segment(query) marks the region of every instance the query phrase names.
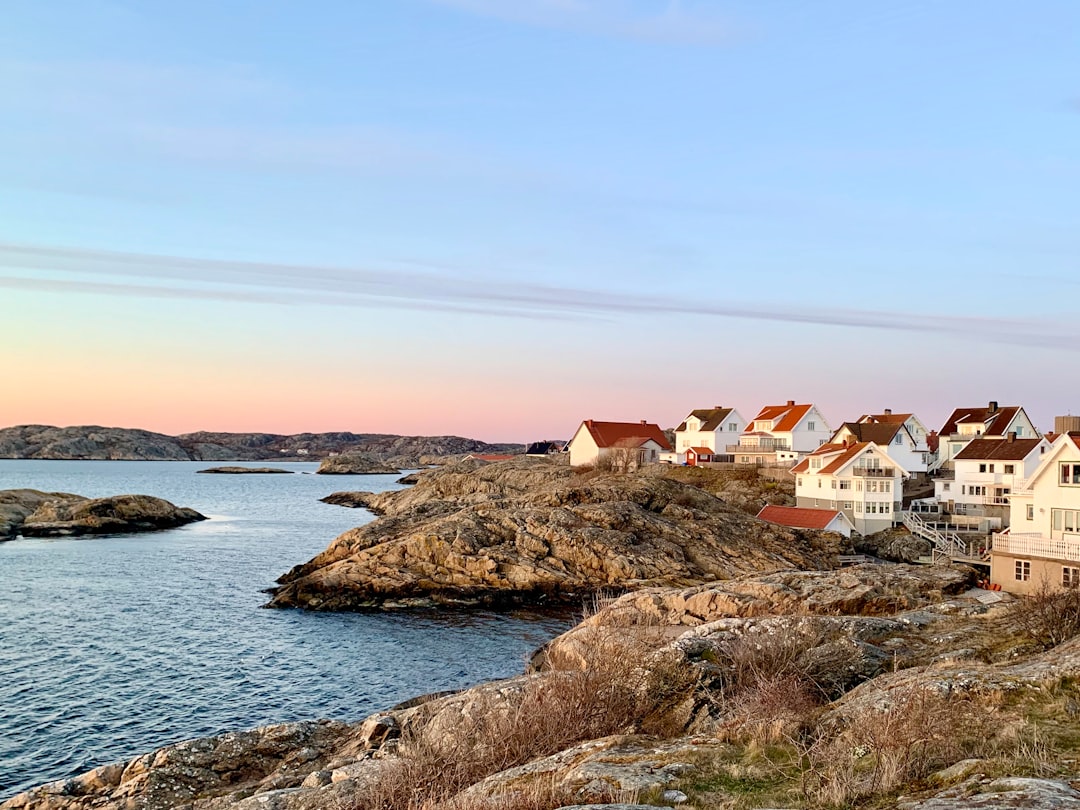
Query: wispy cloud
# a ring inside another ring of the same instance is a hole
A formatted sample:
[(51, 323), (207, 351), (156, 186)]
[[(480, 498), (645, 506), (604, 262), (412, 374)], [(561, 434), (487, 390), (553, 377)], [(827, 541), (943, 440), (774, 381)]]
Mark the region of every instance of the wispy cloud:
[(430, 0), (435, 3), (470, 13), (538, 27), (566, 30), (599, 36), (671, 44), (710, 46), (730, 43), (734, 36), (734, 26), (731, 19), (719, 16), (709, 3), (692, 0), (512, 0)]
[(0, 243), (0, 286), (11, 289), (285, 305), (300, 304), (449, 311), (496, 316), (539, 318), (616, 318), (629, 315), (679, 315), (838, 326), (861, 329), (940, 334), (1013, 345), (1079, 350), (1069, 325), (1058, 321), (954, 316), (779, 304), (760, 305), (737, 302), (700, 300), (667, 295), (632, 294), (565, 286), (546, 285), (448, 272), (323, 267), (136, 254), (85, 249)]

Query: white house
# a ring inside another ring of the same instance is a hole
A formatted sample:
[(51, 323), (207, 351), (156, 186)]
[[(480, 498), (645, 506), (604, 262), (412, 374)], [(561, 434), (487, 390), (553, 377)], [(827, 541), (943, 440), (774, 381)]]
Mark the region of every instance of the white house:
[(675, 453), (683, 455), (691, 448), (707, 448), (715, 453), (726, 453), (725, 444), (737, 441), (739, 436), (746, 428), (746, 421), (736, 409), (717, 406), (710, 409), (694, 409), (675, 430)]
[(932, 455), (927, 444), (928, 430), (914, 414), (893, 414), (890, 409), (881, 414), (865, 414), (855, 423), (845, 422), (830, 438), (827, 444), (842, 444), (846, 441), (871, 442), (888, 447), (889, 456), (910, 475), (926, 474)]
[(866, 535), (887, 529), (899, 522), (903, 498), (903, 481), (907, 474), (890, 456), (885, 448), (872, 442), (849, 442), (845, 444), (825, 444), (804, 458), (793, 469), (796, 479), (796, 506), (843, 511), (858, 533)]
[(844, 513), (838, 510), (766, 505), (757, 514), (758, 518), (771, 523), (797, 529), (811, 529), (835, 532), (849, 538), (855, 527)]
[(726, 452), (734, 455), (736, 463), (771, 463), (794, 462), (824, 444), (833, 433), (819, 410), (812, 404), (797, 404), (790, 399), (785, 405), (765, 406), (750, 422), (739, 437), (737, 444), (727, 445)]
[(591, 419), (583, 421), (569, 444), (570, 464), (576, 467), (580, 466), (608, 464), (619, 469), (635, 469), (643, 464), (658, 463), (660, 453), (671, 449), (666, 437), (658, 425), (643, 420), (636, 423), (596, 421)]
[(1063, 434), (1056, 439), (1035, 470), (1025, 481), (1016, 483), (1010, 501), (1010, 529), (993, 536), (991, 550), (991, 581), (1014, 593), (1029, 593), (1043, 587), (1080, 586), (1080, 434)]
[(938, 433), (938, 465), (947, 468), (952, 468), (952, 461), (968, 442), (976, 438), (1003, 439), (1011, 433), (1022, 439), (1040, 438), (1040, 434), (1021, 406), (999, 406), (996, 401), (990, 401), (987, 407), (956, 408)]
[(1009, 525), (1011, 496), (1018, 485), (1032, 475), (1051, 447), (1050, 442), (1043, 438), (1019, 439), (1011, 433), (1005, 438), (977, 438), (968, 440), (965, 446), (952, 460), (953, 468), (951, 474), (935, 480), (935, 496), (943, 512), (948, 514), (977, 516), (995, 519), (1000, 523), (997, 527)]

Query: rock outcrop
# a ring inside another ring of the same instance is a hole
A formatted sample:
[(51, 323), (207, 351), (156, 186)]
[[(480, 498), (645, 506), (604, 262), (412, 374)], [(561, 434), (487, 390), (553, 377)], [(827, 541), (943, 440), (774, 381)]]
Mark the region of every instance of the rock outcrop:
[(65, 493), (43, 493), (32, 490), (0, 490), (0, 539), (20, 534), (29, 537), (68, 536), (144, 532), (172, 528), (207, 519), (193, 509), (177, 507), (164, 499), (141, 495), (124, 495), (92, 499)]
[(268, 606), (340, 610), (432, 604), (580, 603), (582, 598), (602, 591), (624, 591), (659, 585), (688, 586), (767, 570), (829, 568), (836, 564), (838, 547), (835, 535), (786, 529), (759, 521), (696, 487), (666, 478), (661, 474), (579, 476), (567, 466), (537, 458), (496, 463), (466, 462), (425, 474), (411, 490), (352, 496), (382, 518), (338, 537), (325, 552), (283, 576)]
[(334, 455), (323, 460), (317, 470), (317, 474), (326, 475), (351, 475), (400, 474), (400, 470), (368, 455), (356, 453)]
[(30, 459), (161, 460), (247, 461), (268, 460), (318, 460), (333, 453), (364, 453), (397, 468), (418, 467), (423, 457), (440, 457), (468, 453), (514, 453), (523, 451), (523, 444), (492, 444), (473, 439), (451, 436), (422, 437), (340, 432), (312, 434), (219, 433), (203, 432), (171, 436), (143, 430), (95, 426), (59, 427), (36, 425), (23, 425), (0, 430), (0, 458)]
[(291, 474), (295, 471), (278, 468), (262, 467), (252, 467), (225, 466), (198, 470), (197, 473), (208, 474), (228, 474), (232, 475), (239, 474)]

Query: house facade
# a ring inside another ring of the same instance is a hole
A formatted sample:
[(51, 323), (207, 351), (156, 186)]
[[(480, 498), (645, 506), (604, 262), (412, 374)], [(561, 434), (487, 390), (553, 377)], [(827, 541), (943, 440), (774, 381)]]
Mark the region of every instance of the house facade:
[(1010, 501), (1010, 529), (993, 535), (991, 549), (991, 582), (1012, 593), (1025, 594), (1048, 588), (1080, 586), (1080, 433), (1059, 436), (1030, 477), (1016, 486)]
[(880, 414), (864, 414), (855, 423), (844, 422), (826, 443), (842, 445), (845, 441), (870, 442), (888, 447), (889, 456), (910, 475), (926, 475), (932, 460), (932, 454), (927, 442), (928, 432), (923, 424), (914, 414), (906, 413), (895, 414), (889, 409)]
[(887, 529), (900, 522), (903, 498), (903, 482), (907, 474), (890, 456), (885, 448), (872, 442), (849, 442), (845, 444), (826, 444), (806, 456), (793, 469), (796, 479), (796, 505), (800, 507), (841, 511), (851, 522), (856, 532), (866, 535)]
[(735, 456), (734, 461), (742, 464), (793, 463), (827, 442), (832, 433), (825, 419), (814, 404), (797, 404), (791, 399), (784, 405), (766, 406), (749, 422), (736, 443), (726, 446), (726, 452)]
[(938, 433), (938, 450), (937, 467), (952, 469), (953, 460), (972, 439), (980, 438), (1003, 439), (1012, 432), (1019, 439), (1040, 438), (1040, 434), (1027, 415), (1022, 406), (999, 406), (998, 402), (992, 400), (986, 407), (958, 408), (951, 415)]
[(715, 454), (723, 454), (727, 443), (737, 441), (739, 436), (746, 428), (746, 421), (736, 409), (717, 406), (711, 409), (698, 409), (691, 412), (675, 430), (675, 452), (682, 456), (691, 448), (707, 448)]
[(1051, 447), (1050, 442), (1043, 438), (1020, 439), (1010, 432), (1005, 438), (975, 438), (968, 441), (965, 446), (953, 459), (953, 470), (935, 481), (935, 497), (943, 514), (976, 516), (990, 519), (984, 530), (999, 529), (1010, 525), (1012, 495), (1035, 471)]
[(590, 419), (582, 422), (569, 444), (570, 464), (575, 467), (588, 466), (606, 466), (625, 471), (632, 470), (646, 464), (658, 463), (660, 453), (671, 449), (666, 437), (658, 425), (643, 420), (636, 423), (599, 421)]

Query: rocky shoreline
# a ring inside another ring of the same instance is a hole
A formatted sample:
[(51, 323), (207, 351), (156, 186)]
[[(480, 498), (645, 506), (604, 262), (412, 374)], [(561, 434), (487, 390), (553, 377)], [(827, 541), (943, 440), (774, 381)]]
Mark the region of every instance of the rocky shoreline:
[(93, 499), (69, 493), (48, 493), (26, 489), (0, 491), (0, 540), (11, 539), (19, 535), (30, 537), (46, 537), (149, 532), (179, 527), (194, 522), (205, 520), (205, 516), (192, 509), (179, 507), (163, 499), (142, 495), (122, 495)]

